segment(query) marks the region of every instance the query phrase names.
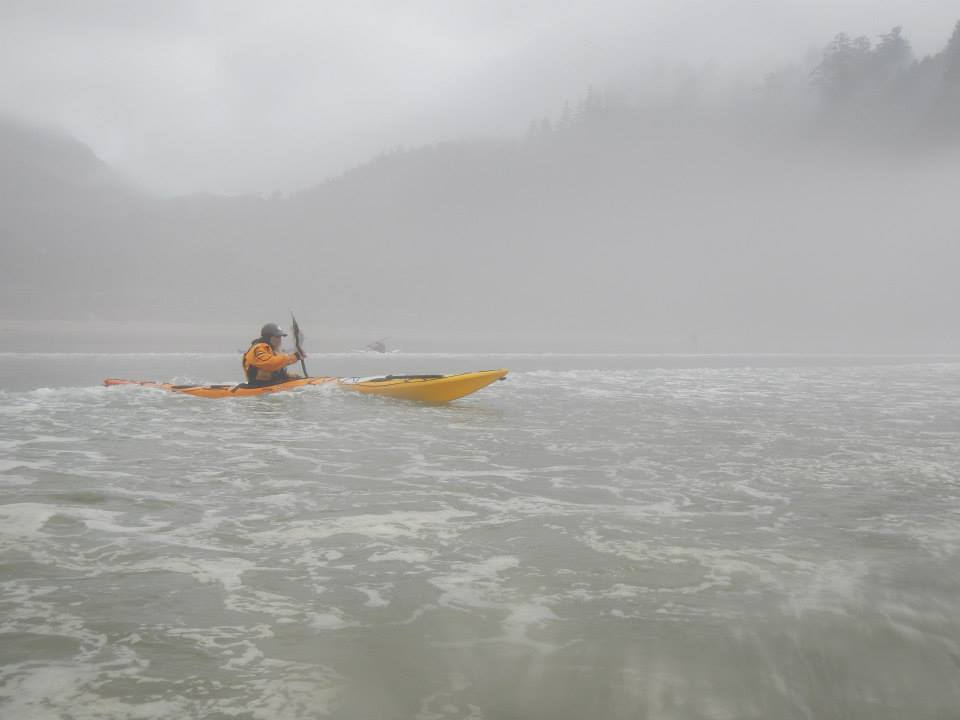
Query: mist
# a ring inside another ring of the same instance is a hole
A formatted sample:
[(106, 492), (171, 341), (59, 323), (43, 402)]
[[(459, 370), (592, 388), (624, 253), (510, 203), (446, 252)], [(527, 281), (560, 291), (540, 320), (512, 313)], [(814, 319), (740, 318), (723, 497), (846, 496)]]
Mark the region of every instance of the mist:
[(103, 161), (153, 193), (172, 195), (205, 192), (222, 194), (295, 192), (360, 164), (384, 149), (521, 132), (532, 119), (577, 100), (590, 87), (622, 90), (640, 98), (671, 93), (694, 74), (708, 85), (750, 87), (769, 73), (819, 51), (838, 31), (874, 38), (900, 24), (904, 27), (919, 58), (940, 51), (956, 17), (955, 4), (942, 0), (917, 5), (906, 0), (876, 2), (774, 1), (760, 4), (739, 0), (717, 7), (699, 2), (569, 2), (561, 8), (546, 0), (448, 3), (432, 0), (400, 4), (373, 0), (344, 7), (329, 3), (174, 2), (159, 8), (103, 0), (65, 9), (59, 2), (10, 0), (3, 4), (0, 28), (0, 110), (28, 121), (57, 127), (88, 145)]
[(855, 3), (819, 13), (809, 4), (782, 3), (757, 13), (738, 3), (721, 19), (692, 4), (636, 8), (612, 2), (593, 15), (578, 5), (556, 14), (548, 3), (467, 5), (462, 12), (428, 3), (411, 10), (373, 3), (364, 11), (282, 7), (277, 11), (174, 4), (165, 14), (105, 4), (98, 13), (15, 3), (7, 8), (5, 57), (16, 55), (21, 69), (4, 77), (2, 94), (2, 317), (7, 329), (45, 337), (57, 323), (74, 323), (60, 342), (74, 347), (78, 337), (108, 338), (119, 322), (149, 347), (200, 341), (158, 328), (257, 326), (294, 308), (314, 333), (317, 349), (338, 350), (367, 338), (388, 334), (421, 349), (737, 352), (950, 353), (960, 351), (954, 270), (960, 260), (953, 200), (960, 135), (960, 38), (952, 8), (889, 3), (869, 14)]

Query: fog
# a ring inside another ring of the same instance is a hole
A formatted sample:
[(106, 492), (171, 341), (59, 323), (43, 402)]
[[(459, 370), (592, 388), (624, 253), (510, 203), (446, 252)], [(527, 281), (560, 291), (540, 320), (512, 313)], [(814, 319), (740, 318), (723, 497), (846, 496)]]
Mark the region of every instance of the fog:
[(960, 37), (956, 8), (947, 3), (731, 3), (721, 14), (705, 3), (573, 3), (563, 10), (537, 3), (313, 5), (171, 4), (162, 10), (111, 2), (64, 9), (45, 3), (5, 3), (0, 41), (1, 325), (47, 348), (69, 349), (96, 343), (176, 350), (206, 347), (196, 331), (177, 336), (176, 327), (216, 327), (218, 342), (249, 326), (226, 350), (242, 346), (260, 325), (294, 308), (319, 349), (334, 351), (387, 334), (407, 349), (729, 352), (960, 353), (956, 188), (960, 157)]
[(607, 0), (603, 3), (493, 0), (450, 3), (439, 0), (400, 3), (375, 0), (359, 3), (166, 2), (161, 5), (115, 1), (65, 5), (51, 0), (5, 0), (0, 6), (0, 109), (24, 119), (58, 127), (89, 145), (101, 159), (151, 191), (165, 194), (294, 192), (361, 163), (384, 148), (522, 131), (532, 118), (576, 99), (590, 86), (623, 88), (638, 96), (672, 91), (675, 77), (705, 72), (714, 83), (747, 85), (821, 47), (837, 32), (874, 37), (897, 25), (904, 26), (919, 56), (939, 51), (958, 13), (953, 2), (776, 0), (759, 3), (740, 0), (725, 3)]

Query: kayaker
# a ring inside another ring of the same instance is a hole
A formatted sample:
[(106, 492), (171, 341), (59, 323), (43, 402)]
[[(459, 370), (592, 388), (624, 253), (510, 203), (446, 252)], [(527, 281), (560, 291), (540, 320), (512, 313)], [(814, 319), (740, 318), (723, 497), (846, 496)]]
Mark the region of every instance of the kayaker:
[(274, 384), (300, 376), (288, 374), (286, 367), (307, 356), (299, 351), (291, 354), (280, 353), (282, 338), (288, 335), (275, 323), (267, 323), (261, 329), (260, 337), (254, 339), (243, 356), (243, 371), (248, 386), (261, 386)]

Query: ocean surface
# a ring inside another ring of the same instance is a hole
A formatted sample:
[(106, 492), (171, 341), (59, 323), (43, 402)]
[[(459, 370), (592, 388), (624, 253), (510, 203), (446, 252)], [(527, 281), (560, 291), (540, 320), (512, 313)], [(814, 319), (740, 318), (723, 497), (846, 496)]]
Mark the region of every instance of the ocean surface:
[(135, 387), (101, 387), (104, 376), (214, 383), (238, 381), (239, 354), (6, 354), (0, 355), (0, 717), (11, 720), (396, 718), (424, 720), (585, 719), (960, 718), (960, 358), (822, 356), (444, 355), (323, 355), (309, 358), (313, 374), (351, 375), (511, 368), (508, 379), (446, 406), (425, 406), (316, 387), (265, 397), (211, 401)]

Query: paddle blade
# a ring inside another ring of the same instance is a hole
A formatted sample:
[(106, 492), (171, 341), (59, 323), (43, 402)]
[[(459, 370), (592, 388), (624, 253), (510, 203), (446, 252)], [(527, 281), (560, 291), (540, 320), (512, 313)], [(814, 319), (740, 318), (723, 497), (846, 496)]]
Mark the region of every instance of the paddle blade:
[(291, 313), (291, 327), (296, 349), (301, 350), (303, 339), (303, 335), (297, 322), (292, 312)]
[(305, 363), (303, 359), (303, 351), (302, 349), (303, 335), (295, 318), (291, 310), (290, 314), (291, 318), (291, 327), (296, 349), (301, 355), (300, 362), (304, 377), (309, 377), (307, 371)]

